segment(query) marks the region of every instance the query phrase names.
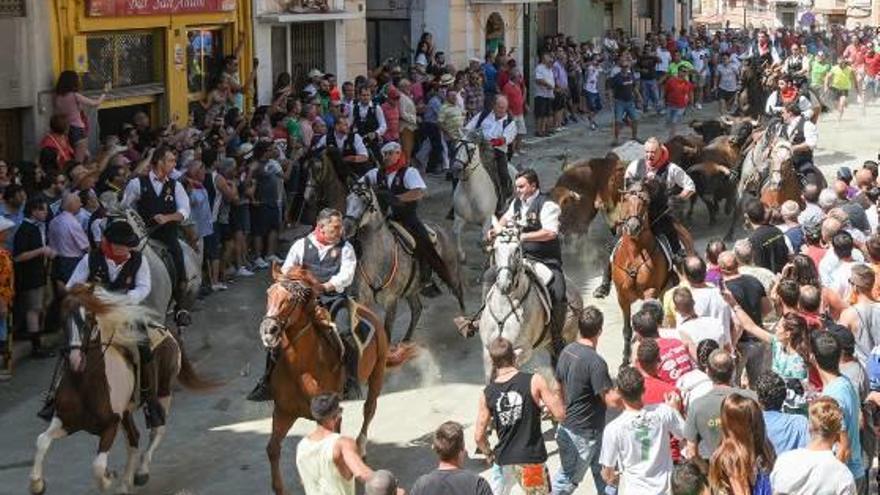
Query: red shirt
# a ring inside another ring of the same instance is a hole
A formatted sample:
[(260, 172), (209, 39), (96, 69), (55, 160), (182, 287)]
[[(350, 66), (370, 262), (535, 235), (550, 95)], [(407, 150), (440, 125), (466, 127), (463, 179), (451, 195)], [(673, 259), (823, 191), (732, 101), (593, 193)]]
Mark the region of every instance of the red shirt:
[(827, 249), (817, 246), (808, 245), (806, 248), (806, 252), (805, 254), (813, 260), (814, 264), (818, 267), (821, 260), (824, 256), (827, 250)]
[(515, 83), (509, 80), (503, 87), (502, 91), (508, 102), (508, 109), (511, 115), (516, 116), (522, 116), (524, 113), (524, 97), (522, 89)]
[(504, 88), (507, 83), (510, 79), (509, 69), (505, 68), (498, 72), (497, 79), (497, 83), (499, 88)]
[(673, 77), (668, 79), (664, 85), (667, 105), (679, 109), (687, 107), (690, 93), (693, 90), (694, 86), (691, 82), (677, 77)]
[(880, 54), (876, 53), (872, 56), (868, 55), (865, 59), (866, 63), (866, 72), (871, 76), (876, 76), (880, 71)]
[(59, 171), (63, 171), (66, 163), (74, 158), (74, 150), (66, 136), (60, 136), (50, 133), (48, 133), (41, 141), (39, 145), (40, 149), (49, 148), (55, 150), (57, 159), (57, 166)]
[(660, 363), (658, 371), (658, 377), (662, 380), (673, 385), (684, 374), (692, 370), (694, 366), (689, 354), (687, 348), (679, 339), (663, 338), (657, 338), (656, 341), (660, 351)]

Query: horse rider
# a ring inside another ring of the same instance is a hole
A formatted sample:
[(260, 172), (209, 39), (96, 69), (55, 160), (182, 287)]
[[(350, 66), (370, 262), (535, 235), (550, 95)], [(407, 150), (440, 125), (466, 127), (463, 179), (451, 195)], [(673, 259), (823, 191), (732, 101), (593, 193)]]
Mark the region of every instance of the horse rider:
[(172, 279), (172, 295), (176, 305), (175, 321), (178, 325), (187, 326), (190, 322), (189, 312), (181, 306), (186, 290), (186, 270), (180, 240), (180, 224), (190, 217), (190, 205), (189, 198), (182, 184), (170, 176), (176, 165), (176, 156), (172, 148), (163, 145), (158, 147), (151, 158), (149, 174), (132, 178), (126, 186), (121, 204), (125, 208), (134, 208), (146, 224), (150, 238), (161, 242), (171, 257), (175, 273)]
[(352, 105), (352, 113), (349, 117), (352, 130), (361, 136), (373, 154), (373, 158), (378, 160), (380, 156), (380, 148), (382, 144), (382, 136), (384, 136), (387, 130), (387, 124), (382, 108), (373, 101), (370, 89), (366, 86), (362, 86), (358, 91), (358, 100)]
[(802, 91), (806, 91), (808, 88), (810, 69), (810, 59), (808, 54), (797, 44), (792, 44), (790, 51), (790, 55), (784, 60), (783, 67), (786, 73), (791, 79), (795, 87)]
[(818, 170), (813, 161), (813, 153), (818, 141), (818, 128), (809, 118), (802, 114), (800, 106), (791, 102), (782, 109), (782, 121), (775, 129), (777, 136), (791, 143), (792, 160), (802, 184), (804, 184), (806, 176), (811, 175), (821, 176), (822, 172)]
[(813, 112), (812, 105), (807, 97), (800, 93), (797, 85), (792, 82), (792, 78), (788, 75), (783, 75), (778, 81), (778, 89), (772, 92), (769, 96), (765, 105), (765, 114), (772, 118), (777, 118), (781, 117), (783, 107), (790, 103), (795, 103), (801, 109), (801, 113), (808, 119), (812, 118)]
[[(315, 228), (310, 234), (295, 241), (291, 247), (281, 268), (283, 274), (296, 266), (303, 266), (318, 280), (318, 304), (329, 312), (345, 348), (346, 379), (344, 393), (346, 397), (359, 398), (358, 368), (359, 348), (352, 333), (347, 291), (354, 279), (356, 268), (356, 254), (351, 244), (343, 239), (342, 213), (334, 209), (326, 208), (318, 214)], [(265, 372), (247, 399), (254, 401), (266, 401), (272, 399), (269, 384), (269, 379), (277, 359), (277, 349), (268, 350)]]
[(495, 184), (497, 197), (496, 216), (500, 216), (505, 211), (504, 207), (512, 192), (512, 183), (508, 169), (508, 150), (517, 137), (517, 129), (514, 118), (508, 112), (508, 99), (503, 96), (497, 96), (492, 110), (485, 110), (478, 114), (466, 125), (465, 130), (469, 132), (479, 130), (484, 140), (492, 146), (494, 164), (496, 172), (489, 174)]
[(338, 177), (344, 183), (348, 183), (350, 177), (362, 175), (362, 169), (369, 160), (369, 153), (362, 136), (352, 130), (348, 120), (341, 118), (335, 121), (332, 132), (328, 132), (317, 142), (316, 149), (325, 149), (330, 157)]
[[(554, 359), (558, 356), (564, 346), (562, 335), (567, 308), (566, 285), (562, 267), (561, 244), (558, 237), (560, 208), (547, 194), (541, 192), (537, 173), (532, 169), (525, 169), (517, 174), (514, 185), (516, 196), (494, 228), (488, 232), (490, 241), (511, 223), (521, 226), (521, 243), (522, 253), (525, 258), (544, 265), (552, 272), (552, 278), (546, 286), (551, 301), (551, 313), (548, 325)], [(467, 318), (456, 318), (456, 324), (462, 334), (471, 335), (476, 331), (480, 314)], [(495, 277), (494, 269), (491, 268), (484, 279), (491, 282)]]
[[(678, 265), (685, 257), (684, 247), (681, 243), (676, 228), (677, 221), (670, 200), (684, 202), (697, 192), (695, 183), (680, 166), (670, 161), (668, 149), (654, 136), (645, 141), (645, 158), (632, 161), (628, 166), (624, 174), (625, 189), (635, 182), (648, 180), (656, 182), (660, 188), (650, 197), (649, 212), (651, 231), (657, 236), (661, 235), (665, 237), (670, 247), (673, 264)], [(596, 290), (593, 296), (598, 298), (605, 297), (610, 292), (611, 276), (611, 266), (609, 262), (605, 269), (602, 283)]]
[[(66, 285), (69, 289), (81, 284), (89, 283), (94, 284), (113, 294), (123, 296), (127, 305), (139, 305), (149, 296), (151, 289), (151, 278), (149, 264), (145, 262), (141, 253), (136, 250), (141, 241), (127, 221), (119, 220), (110, 223), (104, 230), (99, 248), (92, 250), (80, 260)], [(155, 368), (147, 365), (152, 361), (152, 353), (146, 326), (134, 326), (137, 336), (136, 350), (130, 349), (132, 357), (137, 355), (141, 386), (141, 398), (144, 403), (148, 424), (152, 427), (165, 425), (165, 413), (158, 401), (156, 384), (157, 380)], [(57, 383), (53, 383), (43, 410), (39, 413), (40, 417), (51, 419), (54, 409), (54, 390)]]
[(442, 258), (434, 246), (427, 229), (418, 216), (417, 209), (419, 201), (423, 198), (427, 187), (418, 170), (410, 167), (399, 143), (390, 141), (382, 147), (382, 168), (373, 168), (361, 179), (376, 191), (377, 198), (383, 211), (390, 210), (390, 219), (401, 224), (415, 240), (414, 254), (421, 264), (423, 291), (426, 295), (435, 295), (440, 291), (431, 280), (431, 272), (436, 273), (450, 289), (458, 286)]

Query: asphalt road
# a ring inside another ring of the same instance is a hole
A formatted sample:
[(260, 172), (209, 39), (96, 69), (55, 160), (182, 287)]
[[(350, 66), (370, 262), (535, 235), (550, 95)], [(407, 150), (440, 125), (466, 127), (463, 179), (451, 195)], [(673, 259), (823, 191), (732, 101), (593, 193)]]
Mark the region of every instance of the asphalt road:
[[(149, 485), (136, 491), (143, 494), (171, 494), (228, 495), (270, 493), (268, 464), (264, 450), (270, 428), (271, 405), (247, 402), (244, 397), (261, 371), (264, 358), (256, 327), (263, 313), (269, 276), (263, 271), (253, 278), (236, 281), (229, 291), (211, 296), (200, 303), (184, 342), (200, 373), (225, 382), (221, 388), (202, 395), (175, 389), (168, 435), (156, 454)], [(483, 374), (478, 339), (465, 340), (456, 333), (451, 321), (458, 311), (451, 296), (426, 301), (425, 311), (414, 338), (422, 350), (416, 359), (388, 376), (370, 434), (368, 461), (371, 466), (393, 470), (407, 487), (436, 463), (430, 448), (431, 433), (441, 422), (452, 419), (465, 424), (469, 450), (473, 452), (472, 430)], [(34, 443), (45, 424), (35, 416), (52, 369), (52, 361), (19, 361), (13, 381), (0, 385), (0, 495), (26, 493)], [(871, 106), (865, 116), (851, 109), (840, 125), (829, 118), (820, 122), (820, 142), (816, 159), (828, 176), (840, 165), (855, 167), (880, 152), (876, 131), (880, 108)], [(619, 366), (622, 346), (620, 314), (612, 296), (599, 302), (590, 297), (603, 262), (599, 248), (607, 229), (598, 220), (581, 250), (565, 252), (565, 273), (581, 287), (586, 304), (597, 304), (606, 314), (606, 326), (598, 348), (614, 370)], [(516, 165), (536, 167), (546, 190), (556, 180), (564, 154), (572, 159), (603, 156), (609, 149), (610, 131), (606, 126), (594, 133), (578, 123), (554, 137), (529, 141), (527, 153), (514, 159)], [(54, 442), (44, 469), (49, 494), (98, 494), (90, 470), (98, 439), (82, 433)], [(484, 259), (477, 249), (478, 231), (468, 231), (467, 304), (470, 311), (479, 307), (480, 291), (476, 282)], [(294, 465), (294, 453), (299, 438), (313, 427), (303, 420), (293, 427), (283, 449), (282, 464), (289, 493), (302, 494)], [(449, 187), (444, 181), (430, 180), (431, 196), (421, 207), (423, 217), (451, 227), (444, 219), (449, 203)], [(708, 239), (722, 234), (728, 218), (710, 227), (703, 207), (699, 206), (691, 228), (700, 251)], [(360, 402), (346, 403), (343, 433), (355, 435), (360, 425)], [(110, 456), (110, 467), (120, 472), (126, 456), (121, 433)], [(641, 139), (655, 132), (663, 136), (660, 118), (649, 116), (642, 123)], [(551, 472), (559, 465), (551, 433), (546, 425)], [(594, 493), (591, 481), (585, 481), (577, 493)], [(481, 459), (469, 460), (469, 468), (483, 470)], [(532, 365), (547, 366), (543, 352)], [(708, 118), (715, 110), (714, 106), (699, 113)], [(405, 309), (399, 320), (408, 318)]]

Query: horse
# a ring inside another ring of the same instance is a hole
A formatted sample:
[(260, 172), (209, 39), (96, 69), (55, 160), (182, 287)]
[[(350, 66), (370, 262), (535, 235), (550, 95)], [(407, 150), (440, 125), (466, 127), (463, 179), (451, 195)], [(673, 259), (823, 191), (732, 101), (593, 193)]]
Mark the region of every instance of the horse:
[[(480, 317), (479, 330), (483, 348), (484, 369), (487, 381), (491, 378), (492, 363), (488, 353), (488, 346), (496, 338), (503, 337), (513, 343), (516, 350), (518, 364), (529, 363), (534, 351), (551, 342), (547, 324), (550, 318), (550, 308), (542, 301), (540, 283), (537, 279), (541, 269), (532, 264), (529, 269), (521, 249), (520, 228), (508, 227), (498, 234), (493, 243), (494, 262), (497, 270), (495, 281), (485, 294), (484, 308)], [(581, 295), (567, 283), (568, 309), (563, 330), (563, 339), (567, 342), (574, 341), (577, 333), (577, 318), (575, 314), (582, 309)]]
[[(345, 375), (343, 360), (344, 347), (332, 326), (332, 321), (326, 310), (317, 305), (317, 281), (304, 267), (295, 267), (283, 275), (277, 266), (273, 266), (273, 283), (268, 290), (266, 312), (260, 324), (261, 339), (266, 348), (279, 348), (278, 363), (270, 376), (270, 386), (274, 400), (271, 435), (266, 449), (271, 468), (272, 488), (276, 495), (285, 493), (279, 462), (283, 439), (298, 418), (311, 419), (310, 402), (314, 396), (328, 391), (342, 392)], [(366, 321), (375, 329), (373, 337), (363, 349), (359, 363), (358, 381), (368, 381), (368, 391), (363, 410), (363, 423), (356, 441), (361, 453), (365, 454), (368, 428), (376, 412), (377, 400), (382, 388), (386, 369), (399, 367), (416, 355), (414, 346), (400, 346), (394, 351), (389, 351), (389, 340), (377, 316), (367, 308), (358, 304), (353, 312), (353, 322)]]
[(329, 154), (321, 153), (320, 157), (313, 157), (305, 161), (305, 169), (308, 177), (305, 184), (303, 211), (299, 218), (302, 223), (313, 224), (319, 211), (324, 208), (333, 208), (340, 212), (344, 210), (348, 187), (340, 178)]
[[(151, 429), (148, 449), (141, 455), (138, 449), (139, 433), (133, 418), (136, 405), (133, 401), (137, 380), (134, 367), (126, 355), (136, 344), (135, 325), (152, 325), (156, 317), (146, 306), (125, 304), (120, 296), (84, 285), (72, 288), (64, 302), (65, 320), (71, 350), (67, 357), (55, 398), (55, 412), (48, 427), (37, 439), (33, 466), (30, 476), (30, 493), (44, 494), (47, 486), (43, 473), (43, 462), (53, 441), (82, 430), (100, 437), (97, 455), (92, 464), (93, 475), (101, 491), (108, 490), (114, 480), (108, 473), (108, 453), (112, 446), (121, 423), (128, 442), (128, 455), (118, 493), (132, 493), (133, 486), (142, 486), (148, 482), (153, 455), (165, 435), (165, 425)], [(194, 390), (204, 390), (215, 386), (197, 375), (177, 339), (168, 331), (160, 329), (156, 340), (162, 339), (154, 349), (152, 365), (157, 367), (157, 393), (166, 417), (170, 417), (172, 381), (176, 378), (184, 387)]]
[(582, 236), (586, 235), (593, 220), (600, 211), (604, 211), (610, 226), (616, 221), (616, 207), (619, 201), (626, 164), (613, 151), (605, 157), (574, 162), (562, 172), (550, 194), (551, 199), (560, 206), (560, 233), (566, 236), (571, 235)]
[[(453, 151), (453, 167), (461, 166), (461, 174), (460, 179), (453, 193), (454, 220), (453, 227), (459, 261), (463, 264), (466, 260), (466, 254), (462, 245), (462, 232), (466, 225), (480, 225), (484, 237), (491, 227), (497, 204), (497, 191), (493, 177), (496, 173), (491, 173), (484, 164), (481, 156), (484, 145), (481, 138), (474, 138), (466, 137), (457, 142)], [(508, 164), (508, 172), (512, 178), (516, 175), (516, 169)]]
[(770, 152), (768, 175), (760, 190), (760, 200), (768, 210), (777, 209), (787, 200), (801, 201), (801, 187), (792, 158), (792, 146), (789, 141), (782, 139), (777, 139)]
[[(660, 245), (651, 230), (649, 216), (649, 204), (652, 196), (647, 183), (635, 182), (623, 193), (621, 205), (622, 222), (620, 228), (620, 239), (611, 258), (611, 275), (616, 290), (618, 302), (623, 314), (624, 352), (623, 359), (624, 363), (629, 363), (631, 351), (632, 329), (630, 320), (631, 306), (637, 300), (644, 299), (646, 291), (651, 289), (659, 295), (673, 278), (670, 264)], [(688, 233), (679, 231), (679, 235)]]
[[(170, 256), (165, 261), (160, 253), (164, 253), (167, 249), (160, 242), (149, 238), (149, 231), (144, 221), (134, 209), (120, 207), (108, 212), (109, 221), (120, 220), (125, 221), (131, 225), (140, 242), (137, 248), (141, 253), (145, 262), (149, 264), (151, 280), (151, 292), (143, 302), (155, 315), (159, 315), (158, 323), (164, 324), (165, 316), (171, 307), (173, 292), (173, 282), (167, 266), (172, 263)], [(196, 250), (181, 239), (179, 241), (183, 254), (185, 270), (186, 287), (181, 301), (177, 302), (181, 308), (190, 309), (194, 306), (202, 281), (202, 252)], [(187, 326), (186, 322), (175, 322), (180, 328)]]
[[(382, 306), (385, 311), (385, 330), (390, 341), (398, 303), (402, 298), (407, 301), (411, 313), (410, 321), (402, 341), (409, 342), (422, 313), (421, 290), (421, 268), (418, 260), (396, 235), (382, 212), (375, 194), (370, 186), (360, 182), (354, 184), (348, 196), (344, 221), (346, 234), (350, 237), (356, 234), (361, 248), (355, 282), (355, 292), (359, 300), (368, 304)], [(437, 236), (437, 249), (458, 286), (451, 288), (459, 304), (459, 308), (464, 312), (463, 291), (457, 254), (449, 235), (437, 226), (432, 226)]]

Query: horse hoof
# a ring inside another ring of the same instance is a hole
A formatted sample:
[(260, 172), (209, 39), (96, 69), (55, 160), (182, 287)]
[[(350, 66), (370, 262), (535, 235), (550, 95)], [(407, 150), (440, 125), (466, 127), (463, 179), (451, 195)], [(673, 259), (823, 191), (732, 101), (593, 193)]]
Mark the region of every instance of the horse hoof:
[(133, 482), (134, 481), (134, 486), (143, 486), (147, 484), (149, 480), (150, 475), (147, 473), (142, 474), (138, 473), (139, 474), (135, 474)]
[(30, 480), (30, 493), (34, 495), (43, 495), (46, 491), (46, 483), (42, 478), (37, 480)]

